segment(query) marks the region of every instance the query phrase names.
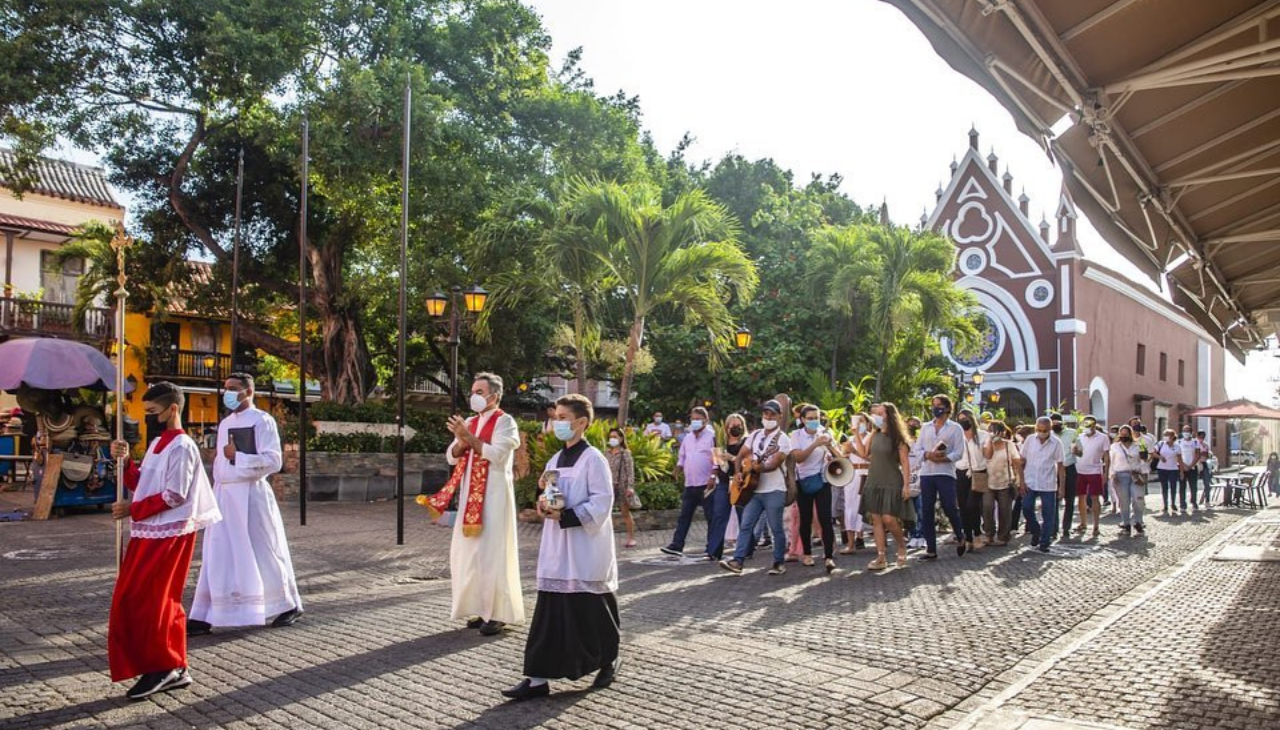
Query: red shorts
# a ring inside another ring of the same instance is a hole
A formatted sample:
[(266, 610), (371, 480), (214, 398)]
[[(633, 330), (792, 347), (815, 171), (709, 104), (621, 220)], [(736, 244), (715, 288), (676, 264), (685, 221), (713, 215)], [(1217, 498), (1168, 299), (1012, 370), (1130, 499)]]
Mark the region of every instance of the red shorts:
[(1077, 474), (1077, 495), (1083, 497), (1088, 495), (1095, 496), (1101, 496), (1105, 493), (1101, 474)]

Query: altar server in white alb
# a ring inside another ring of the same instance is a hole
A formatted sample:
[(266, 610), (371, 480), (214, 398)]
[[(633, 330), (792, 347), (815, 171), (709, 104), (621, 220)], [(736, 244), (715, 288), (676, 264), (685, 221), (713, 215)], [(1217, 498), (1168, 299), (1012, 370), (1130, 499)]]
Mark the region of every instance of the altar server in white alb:
[(523, 624), (525, 617), (519, 574), (516, 532), (517, 527), (512, 456), (521, 443), (517, 422), (498, 407), (503, 395), (503, 380), (492, 373), (479, 373), (473, 381), (469, 405), (477, 415), (468, 419), (455, 415), (449, 419), (449, 428), (455, 437), (445, 454), (455, 469), (444, 488), (431, 497), (419, 497), (433, 519), (445, 511), (456, 492), (460, 511), (455, 520), (450, 550), (450, 566), (452, 589), (452, 617), (485, 636), (500, 635), (508, 624)]
[(205, 532), (201, 569), (187, 626), (188, 636), (209, 633), (213, 627), (263, 626), (270, 619), (274, 628), (292, 625), (303, 611), (281, 516), (268, 477), (282, 469), (282, 452), (275, 418), (253, 406), (254, 379), (246, 373), (233, 373), (225, 382), (224, 405), (231, 413), (219, 424), (213, 469), (214, 487), (223, 520)]
[(583, 395), (571, 394), (557, 400), (555, 434), (566, 446), (550, 459), (540, 481), (544, 490), (536, 506), (544, 519), (537, 569), (537, 601), (528, 635), (524, 658), (524, 681), (502, 692), (509, 699), (522, 700), (549, 695), (549, 680), (560, 678), (575, 680), (594, 672), (594, 688), (602, 689), (612, 685), (619, 667), (620, 618), (615, 594), (618, 584), (612, 518), (614, 496), (611, 473), (606, 457), (582, 438), (593, 418), (592, 404)]
[[(107, 633), (108, 659), (112, 682), (141, 677), (126, 693), (130, 699), (138, 700), (160, 692), (188, 686), (193, 682), (187, 671), (187, 651), (182, 596), (189, 572), (197, 531), (220, 520), (216, 498), (205, 474), (198, 447), (182, 428), (180, 416), (184, 401), (183, 391), (170, 382), (152, 384), (143, 397), (144, 410), (164, 425), (164, 432), (149, 445), (140, 467), (129, 460), (123, 475), (125, 485), (133, 494), (131, 500), (118, 502), (111, 507), (114, 519), (132, 518), (130, 538), (115, 586)], [(128, 444), (118, 440), (112, 444), (112, 457), (121, 458), (128, 454)]]

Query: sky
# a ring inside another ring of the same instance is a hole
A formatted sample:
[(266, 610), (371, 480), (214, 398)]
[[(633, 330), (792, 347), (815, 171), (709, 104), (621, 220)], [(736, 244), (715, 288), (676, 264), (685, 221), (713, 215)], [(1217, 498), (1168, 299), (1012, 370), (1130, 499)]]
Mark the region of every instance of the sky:
[[(803, 183), (812, 173), (842, 175), (844, 192), (863, 205), (887, 204), (894, 222), (913, 225), (935, 205), (935, 190), (950, 179), (949, 163), (966, 151), (970, 126), (979, 130), (981, 154), (995, 153), (1014, 178), (1014, 193), (1027, 192), (1033, 224), (1043, 215), (1052, 218), (1061, 187), (1061, 174), (1035, 142), (1018, 132), (1009, 113), (982, 88), (947, 65), (913, 24), (893, 7), (876, 0), (552, 0), (524, 0), (540, 14), (553, 42), (553, 64), (557, 68), (571, 49), (584, 48), (582, 67), (605, 96), (619, 90), (640, 99), (643, 124), (663, 152), (670, 152), (687, 132), (695, 139), (686, 159), (715, 161), (732, 152), (750, 159), (772, 158)], [(1247, 397), (1272, 405), (1280, 377), (1280, 359), (1268, 352), (1251, 354), (1246, 367), (1228, 356), (1225, 375), (1229, 397)], [(1157, 285), (1117, 254), (1083, 218), (1077, 232), (1086, 256), (1156, 291)], [(61, 150), (61, 156), (92, 163), (92, 157), (76, 150)]]
[[(771, 158), (805, 182), (811, 174), (840, 173), (844, 192), (863, 205), (886, 203), (895, 223), (915, 225), (924, 211), (932, 212), (937, 187), (950, 179), (949, 162), (966, 151), (971, 125), (979, 131), (981, 154), (996, 153), (1002, 172), (1011, 171), (1015, 195), (1026, 189), (1033, 224), (1044, 214), (1051, 219), (1061, 187), (1061, 174), (1037, 144), (1017, 130), (1009, 113), (982, 88), (947, 65), (913, 24), (894, 7), (875, 0), (526, 0), (541, 16), (553, 42), (553, 62), (557, 67), (571, 49), (583, 47), (582, 67), (603, 95), (620, 90), (639, 98), (645, 125), (661, 151), (671, 151), (687, 132), (696, 140), (686, 156), (690, 161), (717, 160), (731, 152), (750, 159)], [(1280, 375), (1280, 359), (1267, 352), (1251, 354), (1246, 367), (1228, 356), (1225, 377), (1229, 397), (1247, 397), (1272, 405)], [(1086, 256), (1152, 289), (1158, 288), (1105, 242), (1086, 220), (1077, 229)]]

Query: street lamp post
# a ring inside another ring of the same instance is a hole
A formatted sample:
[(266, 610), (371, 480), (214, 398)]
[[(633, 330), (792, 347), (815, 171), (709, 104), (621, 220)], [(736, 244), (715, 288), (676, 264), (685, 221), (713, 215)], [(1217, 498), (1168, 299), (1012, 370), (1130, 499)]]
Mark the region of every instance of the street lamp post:
[[(464, 291), (460, 286), (455, 285), (450, 288), (448, 296), (438, 290), (426, 299), (425, 304), (428, 314), (434, 320), (438, 320), (447, 314), (449, 318), (447, 324), (449, 333), (447, 342), (450, 347), (450, 409), (458, 409), (458, 356), (464, 316), (478, 315), (483, 311), (487, 301), (488, 293), (485, 289), (475, 285)], [(460, 296), (462, 300), (462, 309), (457, 305)]]

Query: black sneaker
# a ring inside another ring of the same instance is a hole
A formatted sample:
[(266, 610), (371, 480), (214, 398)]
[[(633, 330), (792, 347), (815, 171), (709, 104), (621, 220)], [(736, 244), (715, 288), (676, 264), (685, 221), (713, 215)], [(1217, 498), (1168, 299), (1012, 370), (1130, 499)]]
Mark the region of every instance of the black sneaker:
[(1043, 545), (1038, 548), (1038, 550), (1042, 553), (1049, 553), (1051, 548), (1047, 545)]
[(720, 561), (718, 565), (723, 569), (734, 574), (741, 574), (743, 568), (742, 563), (735, 559), (725, 561), (725, 560)]
[(210, 634), (212, 630), (212, 626), (210, 623), (193, 619), (188, 619), (186, 626), (186, 633), (188, 637), (204, 635)]
[(479, 629), (479, 634), (485, 636), (496, 636), (502, 634), (506, 626), (504, 622), (490, 620), (485, 622)]
[(486, 622), (482, 617), (477, 616), (469, 619), (466, 623), (466, 628), (471, 629), (478, 629)]
[(785, 573), (786, 569), (784, 563), (780, 562), (776, 562), (772, 564), (772, 566), (767, 572), (768, 575), (781, 575)]
[(1134, 528), (1138, 536), (1144, 535), (1145, 531), (1144, 526), (1140, 523), (1134, 525)]
[(854, 545), (856, 550), (862, 550), (866, 547), (864, 539), (861, 537), (856, 537)]
[(768, 548), (772, 546), (772, 542), (771, 538), (766, 536), (759, 541), (756, 546), (758, 548)]
[(1132, 530), (1131, 526), (1126, 524), (1120, 527), (1120, 534), (1125, 537), (1130, 537), (1132, 533)]
[(672, 546), (668, 545), (660, 548), (660, 552), (667, 555), (671, 556), (675, 556), (679, 557), (683, 555), (683, 551), (679, 550)]
[(620, 656), (611, 663), (601, 668), (594, 679), (592, 685), (596, 689), (604, 689), (610, 686), (616, 678), (617, 673), (623, 663)]
[(126, 696), (132, 700), (140, 700), (157, 693), (189, 686), (192, 682), (191, 678), (185, 668), (178, 668), (164, 672), (156, 672), (144, 674), (127, 692)]

